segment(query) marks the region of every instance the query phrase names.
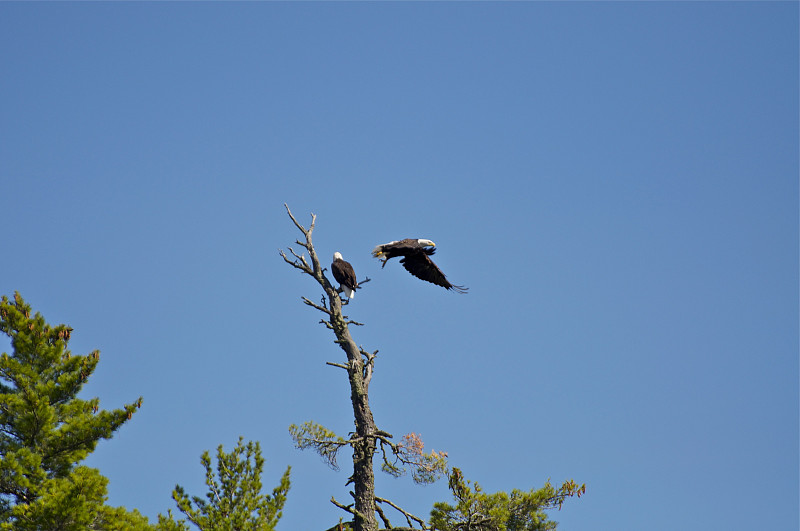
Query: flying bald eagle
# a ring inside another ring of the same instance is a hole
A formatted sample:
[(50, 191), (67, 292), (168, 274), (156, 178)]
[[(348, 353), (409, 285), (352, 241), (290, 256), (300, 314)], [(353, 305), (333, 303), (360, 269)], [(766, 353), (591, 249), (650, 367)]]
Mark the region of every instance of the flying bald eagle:
[(418, 278), (460, 293), (466, 293), (468, 288), (451, 284), (443, 273), (429, 257), (435, 253), (435, 243), (427, 239), (405, 239), (376, 246), (372, 252), (373, 257), (382, 258), (384, 268), (387, 261), (393, 257), (402, 256), (400, 262), (406, 270)]
[(331, 270), (335, 280), (339, 283), (341, 288), (348, 299), (353, 299), (358, 284), (354, 270), (352, 266), (349, 262), (343, 260), (342, 254), (339, 252), (335, 252), (333, 262), (331, 266)]

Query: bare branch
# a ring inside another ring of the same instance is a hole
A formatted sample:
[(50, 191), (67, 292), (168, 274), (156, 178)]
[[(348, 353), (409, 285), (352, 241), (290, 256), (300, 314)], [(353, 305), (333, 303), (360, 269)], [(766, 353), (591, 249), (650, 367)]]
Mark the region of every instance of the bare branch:
[(379, 445), (381, 450), (383, 463), (382, 467), (381, 467), (383, 471), (392, 475), (395, 477), (399, 477), (403, 474), (403, 470), (394, 464), (390, 462), (389, 458), (387, 455), (385, 446), (388, 444), (391, 449), (392, 444), (387, 441), (383, 439), (380, 439), (381, 444)]
[(413, 527), (412, 520), (416, 521), (420, 525), (423, 530), (428, 529), (426, 525), (424, 520), (404, 510), (389, 500), (381, 497), (375, 496), (376, 503), (385, 503), (389, 505), (401, 513), (405, 516), (408, 523), (409, 527)]
[(284, 207), (285, 207), (289, 216), (297, 228), (306, 236), (313, 230), (315, 220), (316, 216), (312, 213), (312, 220), (311, 227), (307, 230), (298, 222), (291, 212), (291, 211), (286, 203), (284, 203)]
[(364, 365), (364, 376), (363, 374), (365, 385), (368, 387), (371, 380), (374, 368), (374, 359), (378, 351), (378, 350), (371, 354), (364, 350), (363, 347), (359, 347), (360, 353), (366, 358), (366, 362)]
[[(291, 247), (287, 247), (294, 257), (308, 267), (304, 254), (297, 254)], [(302, 246), (306, 248), (306, 245), (298, 241), (295, 242)]]
[(380, 350), (376, 350), (372, 353), (370, 353), (363, 349), (363, 347), (359, 347), (360, 353), (366, 358), (367, 362), (367, 363), (371, 364), (374, 363), (374, 359), (379, 351)]
[(392, 450), (394, 445), (393, 445), (391, 441), (384, 437), (376, 434), (375, 439), (379, 444), (381, 450), (384, 454), (384, 457), (386, 454), (384, 446), (389, 446)]
[(353, 508), (352, 510), (353, 504), (346, 506), (337, 501), (333, 496), (330, 501), (336, 506), (354, 515), (354, 516), (358, 516), (358, 514)]
[[(290, 265), (300, 270), (300, 271), (311, 275), (313, 272), (309, 266), (305, 262), (304, 257), (300, 257), (296, 260), (290, 260), (286, 255), (283, 250), (279, 250), (279, 252), (284, 261)], [(290, 247), (290, 251), (296, 256), (298, 256), (293, 252)]]
[(375, 505), (375, 509), (378, 514), (383, 522), (386, 529), (393, 529), (389, 520), (386, 516), (381, 507), (376, 503)]
[(341, 368), (347, 370), (349, 370), (349, 367), (343, 364), (340, 364), (332, 362), (326, 362), (326, 364), (332, 366)]
[(323, 306), (317, 304), (311, 301), (305, 297), (301, 297), (304, 303), (315, 308), (316, 309), (329, 315), (333, 314), (332, 313), (329, 309)]
[(364, 367), (364, 373), (363, 378), (364, 382), (364, 386), (368, 389), (372, 376), (373, 372), (373, 366), (371, 363), (367, 363)]

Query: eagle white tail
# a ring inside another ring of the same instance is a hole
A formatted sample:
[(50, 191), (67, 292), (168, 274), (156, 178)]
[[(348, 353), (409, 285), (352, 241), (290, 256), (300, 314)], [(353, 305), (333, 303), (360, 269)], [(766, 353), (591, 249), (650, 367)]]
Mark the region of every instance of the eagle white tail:
[(355, 291), (350, 289), (349, 287), (343, 286), (342, 287), (342, 288), (344, 292), (348, 299), (352, 299), (354, 297)]

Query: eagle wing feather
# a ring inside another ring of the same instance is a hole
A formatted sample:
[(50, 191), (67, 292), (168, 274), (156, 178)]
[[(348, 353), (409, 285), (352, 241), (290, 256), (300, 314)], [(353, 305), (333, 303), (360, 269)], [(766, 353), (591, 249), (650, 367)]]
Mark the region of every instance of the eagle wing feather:
[(428, 256), (434, 254), (435, 249), (425, 249), (424, 252), (417, 252), (408, 254), (399, 261), (406, 270), (414, 276), (420, 279), (459, 293), (464, 293), (469, 289), (462, 286), (454, 285), (448, 281), (445, 275), (434, 262)]

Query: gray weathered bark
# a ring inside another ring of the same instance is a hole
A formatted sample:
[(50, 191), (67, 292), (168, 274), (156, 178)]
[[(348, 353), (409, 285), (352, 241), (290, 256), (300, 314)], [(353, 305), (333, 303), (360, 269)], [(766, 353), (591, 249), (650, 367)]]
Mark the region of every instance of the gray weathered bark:
[(297, 241), (308, 253), (311, 263), (307, 262), (304, 256), (288, 249), (294, 256), (294, 260), (290, 259), (281, 251), (284, 260), (291, 265), (314, 278), (322, 287), (326, 295), (327, 306), (314, 303), (303, 297), (304, 302), (328, 315), (326, 326), (334, 331), (337, 343), (344, 351), (347, 357), (347, 365), (332, 364), (346, 369), (349, 376), (352, 403), (356, 429), (355, 435), (352, 439), (354, 473), (352, 478), (354, 485), (354, 505), (346, 507), (332, 500), (336, 504), (354, 515), (354, 531), (378, 531), (378, 524), (375, 513), (375, 502), (373, 461), (376, 445), (375, 439), (376, 429), (368, 398), (368, 387), (372, 372), (373, 355), (361, 350), (356, 344), (349, 331), (348, 324), (354, 324), (342, 312), (342, 301), (337, 290), (326, 278), (312, 243), (312, 234), (316, 217), (312, 214), (311, 224), (307, 230), (295, 219), (288, 207), (285, 205), (290, 218), (305, 237), (305, 241)]

